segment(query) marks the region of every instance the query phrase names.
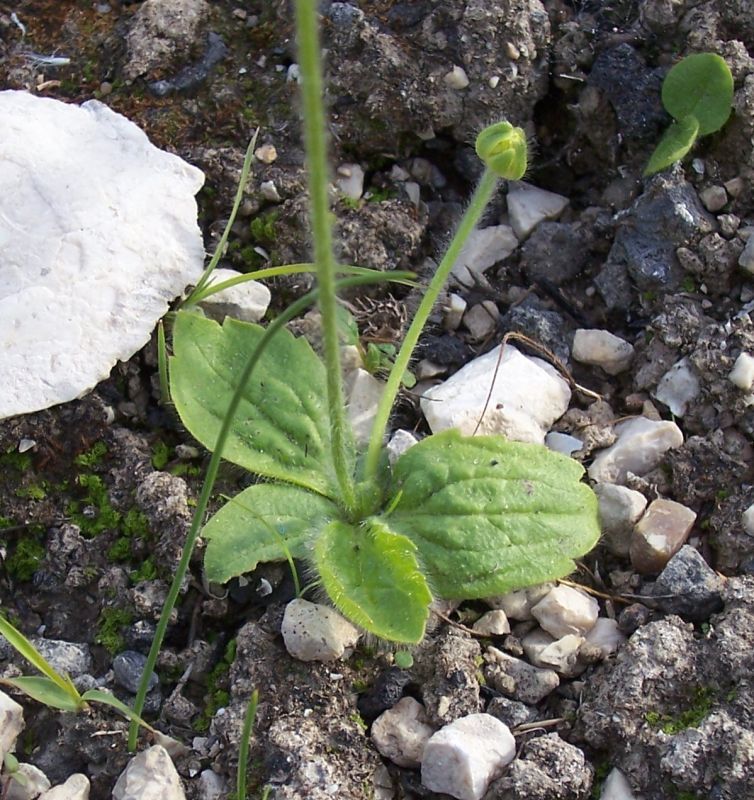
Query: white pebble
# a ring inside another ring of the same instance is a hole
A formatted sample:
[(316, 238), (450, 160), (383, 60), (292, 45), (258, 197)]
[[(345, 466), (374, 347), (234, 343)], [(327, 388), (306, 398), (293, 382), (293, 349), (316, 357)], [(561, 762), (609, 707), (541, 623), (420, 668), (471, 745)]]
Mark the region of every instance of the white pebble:
[(713, 213), (719, 211), (725, 206), (728, 201), (728, 197), (724, 186), (712, 185), (701, 191), (699, 197), (706, 209)]
[(433, 735), (426, 744), (421, 767), (421, 779), (424, 786), (432, 791), (448, 794), (459, 800), (481, 800), (491, 782), (501, 775), (507, 765), (515, 758), (516, 748), (515, 741), (507, 726), (491, 715), (485, 714), (472, 714), (456, 720)]
[(636, 571), (642, 574), (658, 574), (668, 562), (681, 548), (688, 538), (697, 516), (695, 512), (680, 503), (662, 498), (652, 501), (643, 516), (635, 526), (630, 545), (630, 556), (632, 565)]
[(573, 677), (584, 670), (586, 666), (578, 664), (578, 654), (585, 637), (574, 634), (569, 634), (556, 639), (542, 629), (534, 629), (520, 641), (527, 657), (535, 666), (547, 669), (553, 669), (562, 676)]
[(0, 691), (0, 765), (7, 753), (12, 752), (15, 746), (16, 739), (24, 727), (23, 708), (4, 692)]
[[(246, 322), (257, 322), (263, 318), (269, 306), (271, 294), (267, 286), (254, 280), (242, 282), (211, 295), (199, 303), (209, 317), (219, 322), (223, 321), (226, 316)], [(214, 270), (208, 285), (214, 285), (241, 276), (242, 273), (230, 269), (220, 268)]]
[(487, 604), (493, 608), (503, 610), (508, 618), (518, 621), (525, 621), (533, 619), (531, 611), (534, 606), (549, 593), (553, 586), (550, 582), (522, 589), (515, 590), (500, 596), (491, 597), (486, 599)]
[(273, 180), (262, 181), (260, 185), (260, 193), (264, 199), (270, 202), (280, 202), (281, 198)]
[(50, 788), (51, 784), (45, 774), (36, 766), (26, 763), (21, 763), (11, 777), (8, 790), (3, 796), (3, 800), (33, 800)]
[(502, 635), (510, 633), (511, 628), (505, 612), (499, 608), (485, 613), (474, 623), (473, 628), (474, 631), (483, 635), (496, 636)]
[(750, 391), (754, 383), (754, 358), (749, 353), (743, 352), (738, 356), (728, 377), (733, 384), (745, 391)]
[(551, 450), (570, 456), (575, 452), (580, 451), (583, 447), (583, 442), (576, 437), (560, 432), (550, 432), (545, 437), (545, 445)]
[(385, 384), (363, 369), (357, 369), (349, 376), (348, 385), (348, 393), (346, 410), (348, 419), (352, 427), (356, 443), (362, 445), (368, 443), (378, 405), (384, 391)]
[(449, 88), (457, 90), (463, 90), (469, 86), (469, 79), (467, 73), (462, 67), (455, 65), (444, 77), (443, 79), (445, 83)]
[(701, 385), (696, 371), (688, 358), (684, 357), (670, 368), (660, 380), (654, 394), (657, 400), (665, 404), (674, 416), (683, 417), (692, 403), (697, 399), (701, 391)]
[(389, 759), (401, 767), (414, 768), (420, 765), (426, 744), (435, 731), (428, 723), (424, 707), (412, 697), (403, 697), (397, 704), (380, 715), (372, 724), (371, 737), (377, 749), (382, 756)]
[(293, 657), (303, 661), (316, 661), (327, 662), (337, 660), (348, 654), (359, 638), (359, 631), (336, 611), (326, 606), (316, 604), (300, 599), (295, 599), (286, 606), (281, 630), (286, 648)]
[(90, 781), (83, 773), (74, 773), (62, 784), (54, 787), (43, 793), (38, 800), (88, 800), (90, 791)]
[(605, 483), (597, 483), (594, 488), (599, 502), (599, 513), (602, 535), (602, 541), (613, 554), (627, 558), (629, 553), (630, 541), (634, 526), (646, 509), (647, 499), (639, 492), (620, 485)]
[(451, 271), (454, 278), (465, 286), (473, 286), (488, 268), (508, 257), (518, 247), (518, 241), (511, 227), (507, 225), (497, 225), (473, 230), (467, 239)]
[(596, 599), (574, 588), (564, 585), (560, 585), (555, 587), (538, 603), (532, 609), (532, 614), (537, 620), (543, 629), (556, 638), (560, 638), (569, 634), (584, 636), (594, 625), (599, 615), (599, 605)]
[(589, 477), (596, 482), (621, 483), (625, 482), (629, 472), (635, 475), (642, 476), (657, 466), (667, 450), (683, 445), (683, 435), (680, 429), (675, 423), (668, 421), (655, 421), (641, 416), (614, 426), (618, 438), (614, 444), (598, 453), (588, 471)]
[(616, 375), (624, 371), (629, 367), (634, 355), (634, 349), (631, 344), (607, 331), (601, 330), (578, 329), (574, 335), (572, 354), (574, 360), (590, 365), (601, 367), (608, 375)]
[(400, 456), (418, 442), (417, 437), (412, 432), (402, 429), (397, 429), (386, 446), (389, 464), (393, 466)]
[(448, 331), (455, 331), (460, 325), (467, 306), (465, 299), (459, 295), (454, 293), (449, 293), (447, 302), (443, 308), (443, 327)]
[(474, 305), (464, 314), (463, 323), (475, 341), (482, 341), (491, 335), (497, 328), (500, 318), (500, 314), (496, 304), (490, 299)]
[(591, 648), (598, 650), (602, 658), (606, 658), (616, 652), (626, 640), (626, 636), (621, 632), (616, 621), (606, 617), (599, 617), (593, 627), (586, 635), (585, 644)]
[(635, 800), (635, 796), (632, 791), (629, 783), (621, 771), (617, 768), (613, 768), (608, 775), (604, 782), (600, 796), (600, 800)]
[(752, 504), (742, 513), (742, 524), (747, 534), (754, 537), (754, 504)]
[(541, 221), (557, 219), (569, 203), (568, 198), (539, 188), (523, 182), (517, 182), (512, 184), (507, 196), (507, 204), (510, 223), (516, 236), (519, 240), (525, 239)]
[(265, 165), (269, 165), (276, 161), (278, 156), (277, 151), (274, 145), (268, 143), (262, 145), (254, 151), (254, 155), (257, 160)]
[(365, 173), (360, 164), (342, 164), (337, 168), (336, 184), (340, 193), (352, 200), (356, 200), (360, 199), (363, 193), (363, 189)]
[(185, 797), (180, 778), (167, 751), (161, 745), (154, 745), (133, 757), (119, 777), (113, 789), (112, 796), (113, 800), (184, 800)]

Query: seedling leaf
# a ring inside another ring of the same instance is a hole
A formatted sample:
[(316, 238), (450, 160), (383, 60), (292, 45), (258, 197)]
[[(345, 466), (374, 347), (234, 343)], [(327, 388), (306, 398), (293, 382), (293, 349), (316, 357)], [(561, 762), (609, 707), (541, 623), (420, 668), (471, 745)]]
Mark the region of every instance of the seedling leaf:
[(693, 145), (697, 137), (699, 128), (698, 122), (695, 117), (689, 116), (677, 122), (673, 122), (665, 132), (653, 153), (644, 171), (645, 176), (651, 175), (668, 167), (685, 156)]
[[(286, 330), (280, 330), (265, 350), (246, 388), (223, 452), (226, 459), (262, 476), (305, 487), (326, 496), (337, 498), (339, 494), (331, 454), (324, 367), (305, 340), (296, 338)], [(194, 437), (210, 450), (214, 449), (224, 415), (249, 354), (256, 347), (264, 332), (262, 327), (227, 318), (222, 326), (195, 313), (178, 312), (174, 330), (174, 355), (170, 360), (171, 395), (182, 420)]]
[(733, 97), (733, 80), (732, 75), (724, 59), (714, 53), (700, 53), (685, 57), (668, 72), (662, 87), (662, 102), (667, 111), (679, 122), (691, 116), (698, 120), (698, 135), (703, 136), (719, 130), (725, 123), (730, 115)]
[(2, 683), (15, 687), (33, 699), (50, 707), (72, 712), (80, 711), (84, 704), (84, 700), (78, 693), (74, 695), (49, 678), (38, 676), (28, 676), (3, 680)]
[(402, 493), (387, 521), (391, 529), (409, 538), (416, 545), (420, 562), (434, 592), (444, 598), (469, 599), (493, 595), (567, 575), (574, 567), (573, 560), (593, 547), (599, 536), (596, 496), (580, 479), (584, 470), (577, 462), (536, 445), (513, 442), (494, 436), (464, 437), (452, 429), (432, 436), (411, 448), (395, 463), (392, 494)]
[(155, 733), (155, 729), (147, 723), (139, 716), (135, 713), (133, 709), (108, 692), (97, 689), (92, 689), (85, 692), (80, 699), (85, 702), (96, 702), (113, 707), (128, 719), (137, 723), (141, 726), (150, 731)]
[(431, 594), (417, 562), (415, 546), (405, 537), (395, 533), (381, 520), (372, 518), (355, 527), (337, 520), (329, 524), (317, 540), (314, 551), (314, 560), (324, 587), (335, 604), (349, 619), (376, 635), (396, 642), (413, 643), (420, 641), (424, 634)]
[(297, 487), (275, 484), (258, 484), (248, 488), (227, 502), (209, 521), (202, 531), (202, 537), (208, 540), (204, 563), (206, 577), (213, 582), (223, 583), (231, 578), (254, 569), (258, 562), (276, 561), (288, 558), (301, 558), (307, 555), (307, 542), (329, 522), (337, 516), (338, 510), (332, 502), (321, 496)]

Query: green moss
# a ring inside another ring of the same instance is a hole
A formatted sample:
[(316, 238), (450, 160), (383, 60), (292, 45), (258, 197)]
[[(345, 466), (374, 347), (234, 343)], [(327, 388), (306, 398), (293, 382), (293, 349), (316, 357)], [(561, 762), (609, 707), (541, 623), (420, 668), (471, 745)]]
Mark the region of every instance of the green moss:
[(654, 711), (646, 712), (645, 719), (651, 727), (660, 729), (668, 735), (673, 735), (689, 728), (697, 728), (710, 713), (716, 698), (714, 690), (708, 687), (699, 687), (692, 693), (688, 707), (675, 717), (664, 715)]
[(13, 449), (0, 456), (0, 465), (5, 469), (11, 469), (19, 473), (24, 473), (32, 468), (32, 460), (30, 452), (20, 453)]
[(95, 637), (95, 643), (102, 645), (112, 656), (123, 649), (124, 645), (122, 630), (133, 622), (133, 615), (124, 609), (112, 608), (103, 608), (98, 623), (98, 631)]
[(123, 562), (129, 560), (131, 556), (131, 541), (129, 537), (122, 536), (118, 538), (108, 550), (107, 553), (108, 560), (112, 562)]
[(259, 244), (269, 244), (275, 240), (275, 224), (279, 215), (278, 210), (273, 210), (261, 214), (255, 217), (250, 224), (250, 232), (255, 242)]
[(144, 581), (154, 580), (158, 575), (158, 571), (153, 559), (147, 557), (137, 569), (130, 573), (130, 577), (133, 582), (136, 583)]
[(196, 731), (206, 731), (209, 727), (212, 718), (218, 710), (229, 703), (229, 694), (224, 687), (230, 667), (235, 659), (237, 643), (233, 638), (226, 646), (222, 660), (212, 668), (208, 675), (207, 684), (207, 691), (205, 695), (205, 705), (202, 712), (193, 724)]
[(171, 456), (171, 448), (161, 440), (158, 440), (152, 447), (151, 463), (155, 470), (162, 470), (170, 460)]
[(107, 444), (103, 441), (97, 441), (90, 449), (84, 453), (80, 454), (74, 458), (74, 463), (78, 466), (90, 469), (100, 464), (105, 456), (108, 452)]
[(31, 484), (17, 488), (14, 492), (15, 496), (22, 499), (26, 499), (34, 501), (40, 501), (46, 499), (48, 484), (44, 481), (39, 484)]
[(105, 531), (118, 529), (122, 518), (120, 513), (111, 505), (106, 487), (102, 478), (97, 475), (86, 473), (78, 476), (76, 482), (84, 493), (83, 499), (71, 501), (65, 509), (72, 522), (79, 527), (83, 536), (87, 538), (93, 538)]
[(37, 539), (28, 537), (19, 540), (13, 553), (5, 561), (6, 568), (10, 576), (19, 581), (28, 581), (32, 578), (45, 554), (45, 548)]

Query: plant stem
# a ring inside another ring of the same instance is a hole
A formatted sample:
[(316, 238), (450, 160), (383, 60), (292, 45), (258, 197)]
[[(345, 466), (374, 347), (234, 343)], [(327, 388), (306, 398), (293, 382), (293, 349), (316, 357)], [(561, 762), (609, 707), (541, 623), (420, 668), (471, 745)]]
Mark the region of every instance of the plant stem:
[(258, 705), (258, 691), (255, 689), (252, 694), (248, 704), (243, 726), (241, 738), (239, 744), (239, 749), (237, 773), (237, 790), (236, 794), (237, 800), (246, 800), (247, 796), (247, 777), (249, 745)]
[(303, 129), (306, 155), (311, 225), (319, 289), (319, 307), (322, 319), (323, 347), (326, 375), (333, 461), (345, 510), (350, 513), (355, 509), (356, 501), (349, 455), (352, 448), (346, 420), (338, 335), (335, 285), (336, 261), (333, 249), (331, 215), (329, 209), (326, 123), (322, 99), (324, 95), (316, 0), (295, 0), (296, 33), (301, 79)]
[(477, 224), (496, 187), (498, 178), (488, 167), (479, 182), (453, 239), (427, 289), (408, 330), (390, 373), (376, 413), (364, 465), (364, 478), (367, 484), (376, 478), (385, 432), (393, 405), (401, 385), (401, 379), (408, 366), (414, 349), (434, 305), (464, 244)]

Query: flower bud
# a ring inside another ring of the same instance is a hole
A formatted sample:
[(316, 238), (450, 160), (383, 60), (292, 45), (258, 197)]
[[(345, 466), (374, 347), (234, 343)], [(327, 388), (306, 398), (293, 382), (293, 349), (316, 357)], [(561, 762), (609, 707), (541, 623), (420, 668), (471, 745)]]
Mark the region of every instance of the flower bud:
[(476, 142), (476, 152), (485, 165), (499, 176), (509, 180), (518, 180), (523, 177), (527, 169), (527, 146), (526, 135), (522, 129), (514, 126), (507, 121), (503, 121), (487, 127), (478, 135)]

